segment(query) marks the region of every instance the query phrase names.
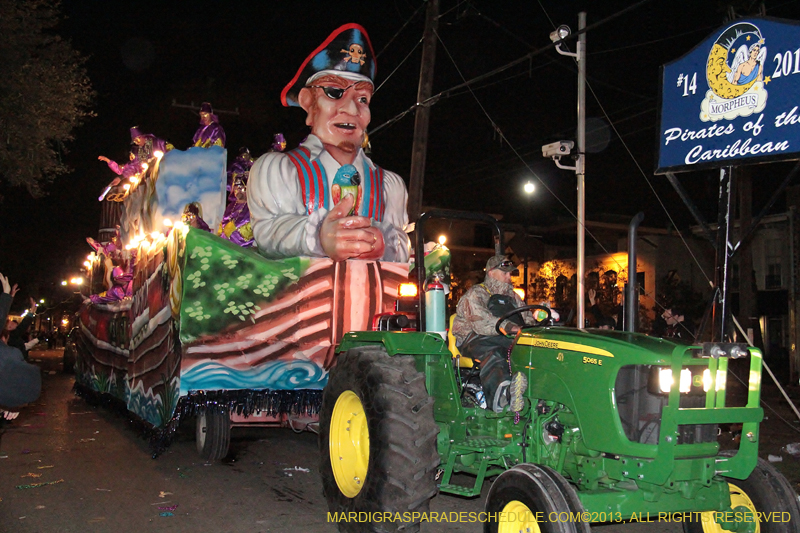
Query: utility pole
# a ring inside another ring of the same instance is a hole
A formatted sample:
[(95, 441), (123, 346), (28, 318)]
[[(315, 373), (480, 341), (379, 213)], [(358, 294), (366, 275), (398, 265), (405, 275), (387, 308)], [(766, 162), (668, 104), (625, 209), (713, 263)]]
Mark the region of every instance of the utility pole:
[[(585, 148), (586, 140), (585, 129), (586, 113), (585, 104), (586, 70), (586, 12), (579, 12), (579, 18), (577, 48), (575, 54), (562, 48), (563, 40), (572, 33), (568, 26), (564, 25), (560, 26), (550, 34), (550, 39), (555, 45), (555, 51), (561, 55), (572, 57), (578, 62), (578, 95), (577, 112), (578, 116), (577, 135), (577, 152), (574, 166), (570, 166), (560, 163), (561, 152), (550, 153), (551, 144), (543, 146), (543, 156), (552, 158), (557, 167), (566, 170), (574, 170), (577, 180), (577, 261), (576, 267), (577, 287), (576, 302), (577, 306), (576, 319), (578, 328), (585, 328)], [(561, 141), (561, 151), (569, 155), (569, 150), (565, 150), (567, 143), (571, 149), (573, 145), (571, 141)]]
[[(409, 219), (414, 223), (422, 212), (422, 200), (428, 138), (430, 111), (430, 104), (420, 105), (431, 97), (436, 49), (436, 30), (438, 26), (439, 6), (439, 0), (428, 0), (425, 28), (423, 36), (423, 46), (417, 100), (410, 175), (408, 209)], [(421, 255), (421, 250), (416, 252)]]
[[(576, 163), (578, 216), (577, 241), (577, 328), (585, 328), (585, 192), (585, 122), (586, 118), (585, 99), (586, 75), (586, 33), (584, 32), (579, 35), (577, 46), (578, 76), (578, 102), (577, 106), (578, 118), (577, 144), (578, 152)], [(586, 26), (586, 12), (579, 12), (578, 31), (584, 31)]]

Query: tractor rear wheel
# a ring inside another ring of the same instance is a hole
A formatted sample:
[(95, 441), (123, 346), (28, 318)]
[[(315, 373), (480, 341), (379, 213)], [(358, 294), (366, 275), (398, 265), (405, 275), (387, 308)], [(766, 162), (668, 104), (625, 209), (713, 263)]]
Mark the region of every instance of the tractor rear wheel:
[(223, 459), (228, 453), (230, 442), (230, 420), (227, 412), (206, 410), (197, 414), (196, 421), (196, 442), (197, 450), (201, 457), (208, 461), (217, 461)]
[(549, 467), (532, 464), (522, 464), (500, 474), (494, 482), (488, 494), (485, 509), (487, 517), (484, 527), (484, 533), (516, 533), (520, 531), (535, 533), (590, 533), (590, 528), (587, 522), (582, 521), (583, 508), (573, 487), (560, 475)]
[[(319, 437), (323, 491), (331, 513), (346, 517), (350, 513), (382, 513), (376, 521), (374, 515), (360, 515), (359, 521), (337, 519), (339, 530), (346, 532), (414, 532), (419, 530), (419, 521), (405, 521), (395, 518), (406, 513), (423, 513), (429, 511), (429, 501), (437, 492), (435, 477), (439, 459), (436, 444), (438, 430), (433, 417), (433, 400), (426, 391), (424, 375), (416, 370), (414, 358), (403, 356), (390, 357), (382, 346), (361, 346), (339, 356), (323, 393)], [(396, 521), (386, 520), (390, 512)]]
[[(738, 531), (744, 533), (800, 533), (800, 506), (797, 495), (790, 484), (783, 475), (768, 462), (759, 458), (756, 467), (746, 480), (727, 478), (731, 497), (731, 506), (734, 512), (732, 517), (743, 517)], [(684, 532), (689, 533), (727, 533), (728, 531), (715, 521), (715, 511), (701, 512), (699, 521), (684, 522)], [(735, 452), (723, 451), (720, 455), (732, 456)], [(758, 516), (766, 516), (769, 520), (759, 520)]]

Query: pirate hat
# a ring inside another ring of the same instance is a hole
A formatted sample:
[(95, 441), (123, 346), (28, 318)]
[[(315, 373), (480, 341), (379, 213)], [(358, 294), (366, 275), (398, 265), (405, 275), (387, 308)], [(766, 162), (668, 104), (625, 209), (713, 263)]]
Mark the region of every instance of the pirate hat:
[(374, 51), (365, 29), (358, 24), (350, 23), (340, 27), (330, 34), (327, 39), (308, 56), (302, 64), (294, 77), (281, 92), (281, 101), (284, 106), (292, 106), (299, 107), (298, 96), (301, 89), (316, 79), (327, 74), (332, 74), (355, 81), (366, 81), (373, 83), (376, 71), (376, 64)]

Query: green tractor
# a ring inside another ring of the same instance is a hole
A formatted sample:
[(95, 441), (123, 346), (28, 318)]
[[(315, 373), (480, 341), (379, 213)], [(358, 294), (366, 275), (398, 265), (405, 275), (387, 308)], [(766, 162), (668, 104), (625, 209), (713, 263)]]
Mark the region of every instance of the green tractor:
[[(540, 324), (526, 327), (517, 335), (510, 357), (511, 370), (525, 373), (529, 384), (522, 410), (496, 413), (464, 401), (476, 373), (440, 335), (421, 331), (371, 331), (346, 333), (323, 395), (320, 422), (321, 475), (331, 517), (342, 531), (418, 531), (420, 523), (429, 519), (429, 502), (438, 492), (465, 497), (479, 496), (487, 478), (494, 477), (483, 512), (475, 515), (488, 532), (588, 532), (590, 522), (681, 520), (687, 531), (785, 532), (800, 531), (798, 498), (788, 481), (758, 455), (762, 356), (759, 350), (736, 344), (713, 343), (691, 346), (636, 333), (556, 327)], [(745, 406), (725, 407), (728, 359), (748, 357), (749, 381)], [(719, 451), (717, 424), (743, 424), (739, 449)], [(484, 221), (494, 227), (496, 250), (501, 250), (501, 233), (493, 218), (461, 213), (458, 217)], [(423, 215), (418, 223), (417, 251), (422, 249), (422, 223), (439, 212)], [(453, 483), (453, 474), (472, 476), (466, 485)], [(420, 329), (424, 329), (424, 299), (420, 297)]]

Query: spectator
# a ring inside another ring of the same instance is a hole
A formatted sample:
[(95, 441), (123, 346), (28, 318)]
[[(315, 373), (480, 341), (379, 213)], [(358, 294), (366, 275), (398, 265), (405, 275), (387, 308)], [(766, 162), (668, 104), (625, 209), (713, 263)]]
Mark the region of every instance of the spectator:
[(595, 326), (599, 329), (612, 330), (616, 329), (616, 320), (611, 317), (602, 316), (598, 319)]
[(28, 349), (26, 345), (28, 341), (28, 332), (33, 322), (35, 316), (37, 305), (34, 299), (30, 298), (31, 305), (27, 313), (21, 322), (9, 321), (6, 326), (10, 333), (7, 344), (12, 347), (16, 348), (22, 353), (25, 360), (28, 361)]
[[(687, 320), (685, 311), (680, 305), (674, 305), (668, 308), (665, 308), (661, 316), (663, 323), (662, 327), (663, 331), (660, 336), (667, 338), (673, 338), (682, 339), (691, 342), (695, 342), (695, 329), (692, 320)], [(654, 325), (654, 331), (657, 329)]]
[[(41, 376), (38, 367), (26, 363), (21, 351), (0, 341), (0, 408), (3, 412), (3, 418), (10, 420), (17, 417), (12, 410), (37, 399), (41, 391)], [(3, 291), (0, 295), (0, 324), (6, 321), (13, 297), (18, 289), (16, 283), (12, 289), (7, 278), (0, 274), (0, 282)]]

